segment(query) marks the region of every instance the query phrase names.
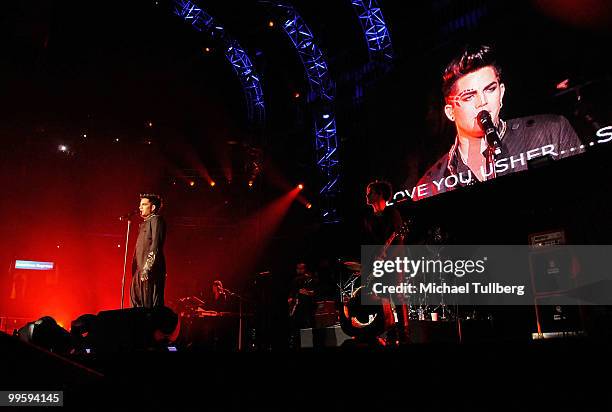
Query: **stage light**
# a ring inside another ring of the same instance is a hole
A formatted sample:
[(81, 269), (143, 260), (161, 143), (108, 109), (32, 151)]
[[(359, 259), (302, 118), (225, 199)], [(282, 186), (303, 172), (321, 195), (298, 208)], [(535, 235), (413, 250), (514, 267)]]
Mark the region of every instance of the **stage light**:
[(274, 28), (274, 21), (270, 20), (268, 23), (268, 27), (272, 28), (273, 26)]
[(87, 134), (83, 134), (82, 136), (83, 138), (87, 138)]
[(191, 180), (190, 182), (189, 180), (189, 186), (194, 187), (195, 185), (195, 181)]
[(117, 248), (120, 248), (122, 246), (119, 244), (117, 244)]
[(88, 353), (87, 348), (92, 353), (116, 354), (122, 352), (131, 352), (145, 350), (163, 350), (177, 341), (180, 330), (179, 316), (168, 307), (156, 307), (152, 309), (136, 308), (124, 310), (111, 310), (99, 312), (97, 315), (89, 314), (82, 315), (71, 324), (71, 332), (74, 351), (79, 354)]
[(327, 119), (331, 116), (328, 114), (323, 114), (322, 117), (323, 119)]
[(117, 138), (116, 137), (115, 142), (119, 142), (120, 140), (121, 139)]
[(308, 203), (304, 206), (308, 209), (311, 209), (312, 208), (312, 204), (310, 203)]
[(60, 247), (59, 243), (56, 247), (59, 249)]
[(556, 87), (559, 90), (563, 90), (568, 88), (570, 80), (569, 79), (565, 79), (557, 84)]
[(213, 187), (217, 184), (213, 181), (211, 181), (210, 184), (211, 187)]
[(151, 127), (149, 128), (153, 127), (153, 124), (150, 120), (148, 123), (148, 127)]
[(297, 185), (297, 187), (300, 191), (301, 190), (304, 188), (304, 185), (300, 183), (300, 184)]
[(16, 336), (23, 341), (34, 344), (55, 353), (65, 354), (69, 352), (71, 345), (71, 340), (70, 333), (61, 327), (52, 317), (46, 316), (34, 322), (30, 322), (21, 328), (16, 332)]
[(295, 99), (298, 99), (300, 97), (300, 93), (299, 92), (295, 92), (294, 95), (293, 95)]
[(68, 151), (68, 147), (65, 145), (59, 145), (58, 148), (58, 150), (62, 152), (66, 152)]
[(252, 180), (248, 182), (248, 186), (251, 187), (253, 187), (253, 183), (254, 184)]
[(211, 48), (207, 47), (205, 47), (204, 50), (205, 53), (209, 53), (211, 52)]

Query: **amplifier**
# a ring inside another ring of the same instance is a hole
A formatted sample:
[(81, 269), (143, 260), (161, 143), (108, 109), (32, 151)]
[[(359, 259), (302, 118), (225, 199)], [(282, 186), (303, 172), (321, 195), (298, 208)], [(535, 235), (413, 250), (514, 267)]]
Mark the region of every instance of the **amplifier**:
[(337, 324), (339, 320), (339, 314), (336, 308), (336, 301), (316, 301), (316, 306), (314, 318), (314, 324), (315, 328), (322, 328), (329, 327), (333, 326)]

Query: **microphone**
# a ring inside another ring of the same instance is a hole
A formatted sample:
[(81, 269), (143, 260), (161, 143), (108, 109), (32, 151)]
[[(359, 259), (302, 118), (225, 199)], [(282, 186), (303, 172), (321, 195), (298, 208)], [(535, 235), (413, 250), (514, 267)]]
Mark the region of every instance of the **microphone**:
[(499, 135), (497, 130), (488, 111), (484, 110), (477, 114), (477, 119), (478, 123), (485, 133), (486, 138), (488, 146), (494, 151), (495, 155), (499, 155), (501, 152), (501, 143)]
[(132, 216), (139, 213), (139, 211), (140, 210), (136, 209), (118, 217), (119, 220), (121, 221), (129, 219)]

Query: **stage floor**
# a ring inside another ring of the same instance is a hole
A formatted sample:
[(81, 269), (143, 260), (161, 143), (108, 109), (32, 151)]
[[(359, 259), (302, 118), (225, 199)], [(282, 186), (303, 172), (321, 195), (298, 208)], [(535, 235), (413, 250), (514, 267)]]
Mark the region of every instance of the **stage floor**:
[(72, 357), (68, 361), (2, 335), (2, 363), (10, 373), (3, 373), (2, 389), (37, 390), (64, 390), (64, 407), (85, 410), (133, 409), (202, 410), (305, 409), (364, 410), (366, 403), (374, 403), (379, 408), (400, 407), (404, 410), (423, 406), (429, 410), (527, 410), (578, 407), (582, 410), (610, 410), (611, 403), (605, 375), (611, 365), (609, 353), (610, 342), (589, 340), (584, 338), (554, 339), (521, 343), (514, 342), (477, 344), (415, 344), (376, 350), (351, 346), (294, 352), (221, 353), (217, 352), (140, 352)]

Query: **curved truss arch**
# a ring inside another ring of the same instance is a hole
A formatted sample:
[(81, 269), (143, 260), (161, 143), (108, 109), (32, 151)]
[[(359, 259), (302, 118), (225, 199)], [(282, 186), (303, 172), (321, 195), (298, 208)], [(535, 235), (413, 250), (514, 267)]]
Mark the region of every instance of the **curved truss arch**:
[(390, 34), (381, 9), (378, 5), (377, 0), (351, 0), (352, 5), (357, 14), (364, 33), (371, 62), (372, 61), (392, 62), (393, 58), (393, 49)]
[(335, 98), (335, 86), (330, 76), (327, 61), (323, 53), (317, 44), (310, 28), (292, 5), (284, 1), (259, 1), (270, 8), (282, 23), (281, 26), (293, 44), (301, 60), (305, 70), (312, 96), (309, 100), (313, 109), (315, 134), (315, 146), (316, 164), (323, 181), (320, 190), (321, 216), (324, 223), (337, 223), (340, 219), (336, 203), (336, 199), (339, 193), (340, 169), (339, 150), (335, 116), (333, 105)]
[(250, 122), (257, 125), (263, 125), (265, 121), (265, 111), (264, 96), (260, 78), (256, 71), (247, 53), (240, 45), (238, 41), (230, 37), (226, 32), (223, 26), (218, 23), (215, 19), (195, 3), (189, 0), (174, 0), (175, 8), (174, 12), (197, 31), (207, 33), (214, 38), (218, 38), (222, 41), (226, 58), (232, 66), (238, 76), (244, 91), (247, 103), (247, 115)]

